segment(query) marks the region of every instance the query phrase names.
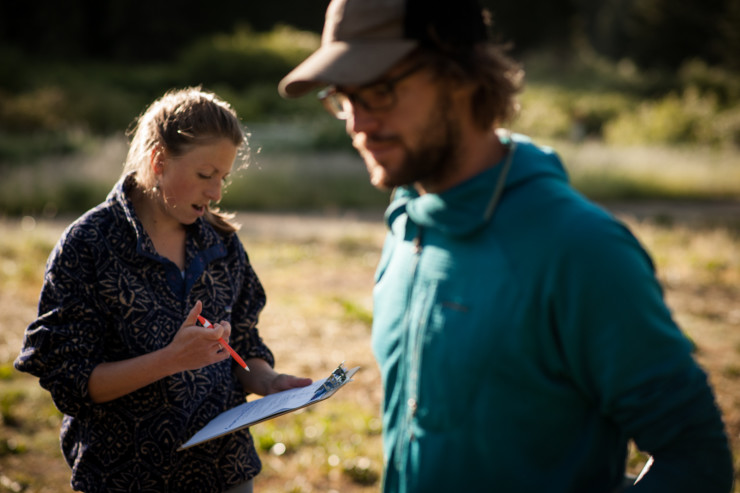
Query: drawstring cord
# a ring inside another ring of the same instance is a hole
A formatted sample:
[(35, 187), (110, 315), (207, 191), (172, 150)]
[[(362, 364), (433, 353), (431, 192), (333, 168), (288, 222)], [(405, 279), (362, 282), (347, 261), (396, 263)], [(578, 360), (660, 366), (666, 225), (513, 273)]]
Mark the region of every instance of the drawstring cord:
[(486, 209), (484, 218), (487, 223), (492, 217), (503, 193), (507, 176), (512, 164), (516, 148), (516, 142), (509, 138), (508, 154), (495, 187), (493, 195)]

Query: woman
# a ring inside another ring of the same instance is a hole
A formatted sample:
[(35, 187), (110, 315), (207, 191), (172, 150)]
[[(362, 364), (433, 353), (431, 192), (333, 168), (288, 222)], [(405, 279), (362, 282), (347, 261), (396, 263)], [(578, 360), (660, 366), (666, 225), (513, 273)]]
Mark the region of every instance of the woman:
[[(261, 465), (248, 429), (179, 452), (178, 447), (218, 414), (243, 402), (247, 393), (266, 394), (310, 384), (309, 379), (275, 373), (273, 356), (255, 327), (266, 296), (228, 216), (211, 207), (220, 200), (224, 183), (246, 141), (237, 116), (227, 103), (198, 87), (169, 92), (153, 103), (136, 123), (123, 175), (105, 201), (82, 216), (67, 229), (49, 258), (39, 304), (39, 316), (26, 330), (23, 348), (14, 366), (38, 377), (64, 415), (61, 433), (62, 451), (72, 470), (72, 488), (87, 492), (196, 492), (251, 491), (252, 478), (260, 471)], [(217, 340), (222, 337), (247, 361), (249, 372), (236, 365)], [(216, 323), (211, 329), (195, 324), (200, 314)]]

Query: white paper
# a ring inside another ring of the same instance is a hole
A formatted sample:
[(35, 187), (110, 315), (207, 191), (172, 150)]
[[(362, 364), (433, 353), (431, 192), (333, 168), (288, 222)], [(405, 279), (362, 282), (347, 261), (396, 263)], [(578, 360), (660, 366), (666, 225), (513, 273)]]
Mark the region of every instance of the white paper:
[(333, 389), (315, 397), (316, 391), (322, 386), (327, 379), (316, 381), (306, 387), (296, 388), (273, 394), (248, 402), (226, 411), (217, 416), (180, 447), (179, 451), (192, 446), (224, 435), (295, 410), (308, 406), (328, 398), (340, 388), (350, 381), (352, 376), (360, 367), (356, 367), (346, 372), (347, 377), (345, 381)]

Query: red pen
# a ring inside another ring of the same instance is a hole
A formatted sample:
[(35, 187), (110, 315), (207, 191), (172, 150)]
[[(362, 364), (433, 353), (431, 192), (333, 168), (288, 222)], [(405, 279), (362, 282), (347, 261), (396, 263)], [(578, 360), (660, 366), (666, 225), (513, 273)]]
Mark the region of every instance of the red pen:
[[(247, 365), (243, 360), (230, 346), (221, 336), (219, 339), (219, 342), (231, 355), (238, 364), (247, 371), (250, 371)], [(208, 320), (203, 317), (199, 315), (198, 320), (204, 327), (209, 328), (213, 328), (213, 326)]]

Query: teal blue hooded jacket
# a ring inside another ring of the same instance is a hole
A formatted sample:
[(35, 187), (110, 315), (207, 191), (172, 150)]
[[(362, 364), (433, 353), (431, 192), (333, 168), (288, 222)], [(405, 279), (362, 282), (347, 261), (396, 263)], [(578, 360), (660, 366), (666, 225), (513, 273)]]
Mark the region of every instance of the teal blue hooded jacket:
[[(722, 420), (706, 376), (692, 357), (692, 348), (671, 317), (648, 255), (624, 225), (573, 190), (560, 161), (552, 151), (538, 147), (522, 136), (512, 136), (510, 170), (502, 163), (441, 194), (418, 195), (411, 187), (398, 189), (385, 215), (389, 230), (376, 274), (372, 344), (383, 380), (384, 490), (388, 493), (427, 493), (440, 491), (526, 493), (609, 493), (619, 490), (624, 478), (629, 439), (655, 458), (654, 466), (641, 482), (626, 491), (728, 493), (732, 483), (732, 462)], [(504, 186), (491, 215), (492, 200), (498, 181)]]

